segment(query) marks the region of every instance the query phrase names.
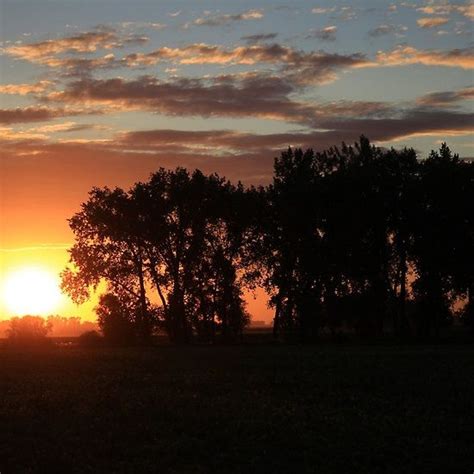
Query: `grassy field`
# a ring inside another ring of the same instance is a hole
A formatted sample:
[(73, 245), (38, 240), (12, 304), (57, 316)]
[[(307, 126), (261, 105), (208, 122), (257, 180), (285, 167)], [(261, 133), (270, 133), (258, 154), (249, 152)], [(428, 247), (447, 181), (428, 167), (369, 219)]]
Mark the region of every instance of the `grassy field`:
[(103, 349), (53, 348), (40, 352), (17, 352), (0, 349), (0, 474), (21, 473), (248, 473), (257, 472), (280, 473), (426, 473), (471, 473), (474, 469), (474, 346), (308, 346), (245, 345), (230, 347), (160, 347), (145, 349)]

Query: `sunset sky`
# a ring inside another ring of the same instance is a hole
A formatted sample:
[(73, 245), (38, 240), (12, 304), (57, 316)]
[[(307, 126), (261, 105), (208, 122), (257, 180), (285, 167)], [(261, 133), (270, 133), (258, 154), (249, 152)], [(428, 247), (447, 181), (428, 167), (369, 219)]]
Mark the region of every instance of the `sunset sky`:
[[(273, 158), (289, 145), (321, 149), (344, 141), (353, 142), (362, 132), (379, 146), (413, 146), (423, 157), (445, 140), (462, 157), (474, 157), (473, 140), (473, 2), (387, 2), (380, 0), (339, 3), (329, 1), (253, 2), (104, 0), (0, 0), (0, 286), (12, 271), (25, 266), (45, 268), (56, 274), (64, 267), (72, 237), (66, 219), (79, 209), (91, 186), (128, 186), (161, 166), (199, 168), (250, 184), (268, 183), (271, 178)], [(77, 309), (64, 297), (56, 312), (92, 319), (93, 302)], [(255, 319), (270, 319), (262, 298), (249, 305)], [(4, 300), (0, 299), (0, 318), (8, 316)]]

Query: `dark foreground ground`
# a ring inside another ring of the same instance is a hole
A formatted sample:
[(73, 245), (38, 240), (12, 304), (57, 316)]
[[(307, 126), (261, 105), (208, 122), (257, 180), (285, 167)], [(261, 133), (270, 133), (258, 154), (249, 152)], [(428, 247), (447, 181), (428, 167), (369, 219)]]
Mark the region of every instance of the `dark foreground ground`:
[(253, 473), (356, 473), (472, 473), (474, 468), (474, 347), (469, 345), (411, 346), (406, 347), (296, 346), (247, 345), (231, 347), (161, 347), (146, 349), (90, 349), (60, 348), (39, 352), (16, 352), (0, 349), (0, 474), (21, 473)]

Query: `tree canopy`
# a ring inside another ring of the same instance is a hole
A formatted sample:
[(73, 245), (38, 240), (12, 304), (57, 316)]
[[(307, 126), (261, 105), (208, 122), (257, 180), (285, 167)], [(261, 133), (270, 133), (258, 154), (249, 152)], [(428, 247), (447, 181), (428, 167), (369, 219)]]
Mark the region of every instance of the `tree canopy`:
[(94, 188), (80, 210), (69, 221), (76, 240), (69, 252), (71, 264), (62, 274), (62, 288), (77, 302), (83, 302), (104, 281), (107, 286), (109, 311), (102, 314), (126, 314), (138, 340), (146, 341), (157, 327), (163, 329), (174, 343), (186, 343), (196, 338), (208, 342), (238, 339), (249, 320), (243, 297), (244, 289), (262, 285), (270, 295), (269, 304), (275, 309), (274, 332), (276, 336), (312, 340), (326, 327), (335, 334), (345, 325), (364, 335), (380, 335), (388, 325), (398, 335), (437, 333), (442, 325), (449, 323), (455, 299), (466, 299), (468, 317), (474, 309), (474, 163), (461, 160), (444, 144), (425, 160), (420, 160), (413, 149), (383, 149), (372, 146), (366, 137), (353, 146), (336, 147), (320, 152), (290, 148), (275, 159), (273, 183), (257, 188), (235, 185), (218, 176), (178, 168), (173, 171), (160, 169), (145, 182), (136, 183), (130, 190)]

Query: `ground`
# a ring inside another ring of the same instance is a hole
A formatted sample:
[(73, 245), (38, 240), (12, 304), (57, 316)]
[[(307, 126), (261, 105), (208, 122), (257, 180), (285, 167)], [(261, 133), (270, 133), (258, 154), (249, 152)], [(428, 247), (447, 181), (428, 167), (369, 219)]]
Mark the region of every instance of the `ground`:
[(0, 349), (0, 473), (247, 473), (258, 472), (281, 473), (432, 473), (471, 473), (474, 469), (474, 345), (374, 346), (332, 345), (312, 346), (255, 344), (227, 347), (158, 347), (146, 349), (82, 349), (66, 347), (31, 352)]

